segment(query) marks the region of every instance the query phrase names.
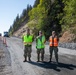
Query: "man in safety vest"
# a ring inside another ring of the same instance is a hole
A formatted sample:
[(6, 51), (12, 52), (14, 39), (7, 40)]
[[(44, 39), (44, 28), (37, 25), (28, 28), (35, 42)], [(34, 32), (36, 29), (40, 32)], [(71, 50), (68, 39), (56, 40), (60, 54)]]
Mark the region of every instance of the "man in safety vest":
[(49, 47), (50, 51), (50, 62), (51, 62), (53, 50), (54, 50), (56, 61), (58, 65), (58, 44), (59, 40), (58, 36), (57, 36), (55, 31), (52, 31), (52, 36), (50, 36), (49, 40), (50, 44), (49, 42), (50, 49)]
[(28, 34), (24, 35), (23, 35), (22, 39), (24, 43), (25, 48), (24, 49), (24, 56), (25, 60), (22, 62), (26, 62), (27, 61), (27, 57), (28, 55), (28, 60), (31, 61), (30, 57), (31, 59), (31, 56), (32, 48), (31, 48), (33, 40), (33, 37), (30, 33), (30, 29), (27, 29), (26, 32)]
[(36, 38), (36, 43), (37, 55), (37, 62), (40, 62), (40, 53), (41, 55), (41, 59), (43, 63), (44, 59), (44, 54), (45, 42), (45, 37), (42, 33), (42, 31), (39, 31), (39, 34)]

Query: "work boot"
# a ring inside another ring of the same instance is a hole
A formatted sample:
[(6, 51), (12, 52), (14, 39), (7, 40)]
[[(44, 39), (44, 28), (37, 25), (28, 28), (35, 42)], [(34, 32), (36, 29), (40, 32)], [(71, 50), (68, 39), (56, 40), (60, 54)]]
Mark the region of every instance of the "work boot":
[(24, 62), (28, 61), (26, 60), (22, 61)]
[(31, 61), (30, 57), (29, 56), (29, 61)]
[(41, 57), (41, 62), (44, 62), (44, 54), (42, 52)]
[(49, 61), (51, 64), (51, 57)]
[(42, 61), (43, 63), (43, 60)]
[(39, 56), (37, 62), (40, 62), (40, 59)]
[(58, 66), (58, 57), (56, 57), (56, 63)]
[(40, 58), (39, 53), (37, 57), (37, 62), (40, 62)]
[(25, 57), (25, 60), (22, 62), (26, 62), (27, 61)]
[(41, 58), (41, 62), (44, 62), (44, 60), (45, 59)]
[(37, 60), (37, 62), (40, 62), (40, 60)]

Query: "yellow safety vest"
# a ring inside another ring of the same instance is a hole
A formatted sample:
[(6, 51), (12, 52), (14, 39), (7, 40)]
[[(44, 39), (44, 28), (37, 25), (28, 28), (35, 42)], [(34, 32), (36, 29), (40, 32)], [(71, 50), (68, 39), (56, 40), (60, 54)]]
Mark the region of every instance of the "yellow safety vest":
[(45, 48), (45, 43), (44, 45), (45, 40), (45, 36), (42, 36), (42, 40), (41, 41), (38, 37), (37, 39), (36, 48), (39, 49)]
[(28, 35), (24, 35), (23, 38), (24, 45), (32, 45), (33, 40), (33, 36), (32, 35), (26, 36)]

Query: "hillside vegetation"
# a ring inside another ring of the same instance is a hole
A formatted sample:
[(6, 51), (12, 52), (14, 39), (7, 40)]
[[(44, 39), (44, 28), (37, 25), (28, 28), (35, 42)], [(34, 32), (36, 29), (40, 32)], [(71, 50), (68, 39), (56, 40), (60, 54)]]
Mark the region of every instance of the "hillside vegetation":
[[(74, 0), (35, 0), (35, 2), (33, 6), (33, 8), (31, 5), (27, 5), (27, 8), (23, 10), (22, 14), (19, 16), (18, 14), (17, 16), (13, 23), (14, 24), (10, 27), (9, 32), (10, 35), (17, 34), (17, 33), (19, 34), (16, 36), (21, 35), (23, 34), (25, 29), (27, 28), (25, 27), (29, 27), (33, 32), (35, 36), (36, 36), (39, 30), (42, 30), (43, 31), (45, 35), (47, 40), (48, 40), (49, 36), (50, 36), (52, 31), (55, 30), (59, 36), (63, 36), (60, 39), (65, 42), (72, 42), (72, 41), (75, 42), (76, 40), (76, 1)], [(68, 38), (68, 39), (67, 39), (65, 38), (64, 38), (64, 36)], [(70, 39), (72, 40), (70, 40), (68, 41), (69, 38)], [(20, 30), (22, 28), (22, 30), (21, 31)], [(17, 32), (19, 32), (20, 31), (21, 32), (20, 33)], [(67, 35), (64, 34), (68, 33), (67, 34)], [(63, 40), (65, 39), (67, 40)], [(25, 26), (26, 25), (28, 26)]]

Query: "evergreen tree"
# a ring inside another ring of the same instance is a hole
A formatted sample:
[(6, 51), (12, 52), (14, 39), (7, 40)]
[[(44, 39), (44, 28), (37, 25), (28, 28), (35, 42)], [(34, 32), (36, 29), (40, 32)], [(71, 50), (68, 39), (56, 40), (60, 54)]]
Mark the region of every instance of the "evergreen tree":
[(33, 6), (33, 7), (37, 7), (37, 6), (40, 2), (40, 0), (35, 0), (35, 2)]

